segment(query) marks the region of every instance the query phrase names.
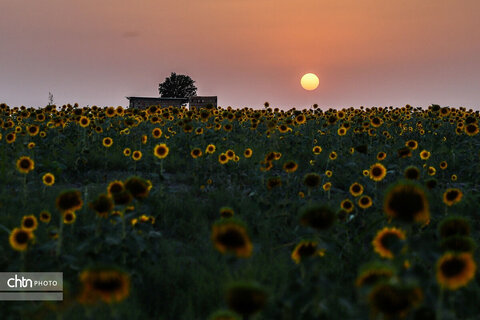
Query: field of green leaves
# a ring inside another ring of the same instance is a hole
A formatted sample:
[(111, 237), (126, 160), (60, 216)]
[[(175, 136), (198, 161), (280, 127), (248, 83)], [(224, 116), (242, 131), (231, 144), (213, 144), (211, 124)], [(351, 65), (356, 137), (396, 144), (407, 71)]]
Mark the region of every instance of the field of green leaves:
[(480, 236), (480, 158), (479, 111), (433, 105), (425, 109), (409, 107), (329, 109), (275, 110), (266, 103), (262, 109), (206, 108), (192, 110), (153, 106), (145, 110), (71, 106), (35, 108), (0, 106), (0, 272), (64, 272), (64, 301), (0, 301), (1, 319), (205, 319), (214, 320), (253, 319), (280, 320), (345, 319), (478, 319), (480, 280), (476, 274), (479, 261), (476, 246)]

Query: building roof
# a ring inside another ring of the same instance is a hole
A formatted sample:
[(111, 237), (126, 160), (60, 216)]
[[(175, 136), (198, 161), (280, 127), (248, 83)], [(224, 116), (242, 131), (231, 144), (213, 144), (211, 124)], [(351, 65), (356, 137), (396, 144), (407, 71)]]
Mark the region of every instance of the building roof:
[(133, 99), (143, 99), (160, 100), (184, 100), (189, 98), (185, 98), (167, 97), (126, 97), (128, 100)]

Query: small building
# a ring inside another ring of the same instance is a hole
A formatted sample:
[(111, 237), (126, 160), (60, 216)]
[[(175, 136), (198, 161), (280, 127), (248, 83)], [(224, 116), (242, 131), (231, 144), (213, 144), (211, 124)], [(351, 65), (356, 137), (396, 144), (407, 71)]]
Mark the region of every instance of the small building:
[(129, 108), (146, 109), (152, 105), (156, 105), (162, 107), (167, 107), (171, 106), (179, 108), (187, 104), (189, 100), (188, 98), (179, 98), (147, 97), (126, 97), (129, 101)]
[(126, 97), (129, 101), (129, 108), (145, 109), (152, 105), (156, 105), (162, 107), (162, 108), (171, 106), (180, 108), (182, 106), (186, 106), (188, 103), (190, 108), (201, 108), (209, 106), (217, 107), (217, 96), (194, 96), (189, 98), (177, 98), (155, 97)]
[(194, 96), (189, 98), (189, 105), (190, 109), (195, 108), (202, 108), (210, 106), (217, 107), (217, 96)]

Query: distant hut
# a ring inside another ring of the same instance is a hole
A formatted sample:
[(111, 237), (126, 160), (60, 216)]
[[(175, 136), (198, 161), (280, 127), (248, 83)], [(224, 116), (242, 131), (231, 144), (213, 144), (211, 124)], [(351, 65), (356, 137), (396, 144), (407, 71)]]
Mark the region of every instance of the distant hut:
[(189, 108), (191, 109), (196, 108), (201, 109), (199, 108), (212, 107), (217, 107), (217, 96), (191, 96), (189, 100)]
[(150, 105), (156, 105), (162, 107), (162, 108), (171, 106), (179, 108), (188, 104), (190, 108), (217, 107), (217, 96), (195, 96), (188, 98), (177, 98), (155, 97), (126, 97), (129, 101), (129, 108), (143, 109), (147, 109)]
[(126, 97), (129, 101), (129, 108), (146, 109), (152, 105), (156, 105), (162, 107), (162, 108), (171, 106), (181, 108), (179, 107), (184, 106), (189, 102), (189, 98), (180, 98), (148, 97)]

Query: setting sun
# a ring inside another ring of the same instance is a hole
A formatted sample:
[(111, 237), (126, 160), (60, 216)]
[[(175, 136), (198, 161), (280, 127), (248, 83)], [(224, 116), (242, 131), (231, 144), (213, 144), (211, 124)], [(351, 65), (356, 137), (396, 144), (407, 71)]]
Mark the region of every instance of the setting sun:
[(302, 87), (306, 90), (314, 90), (318, 87), (319, 83), (319, 79), (318, 78), (315, 74), (312, 73), (308, 73), (302, 76), (300, 83), (301, 82)]

